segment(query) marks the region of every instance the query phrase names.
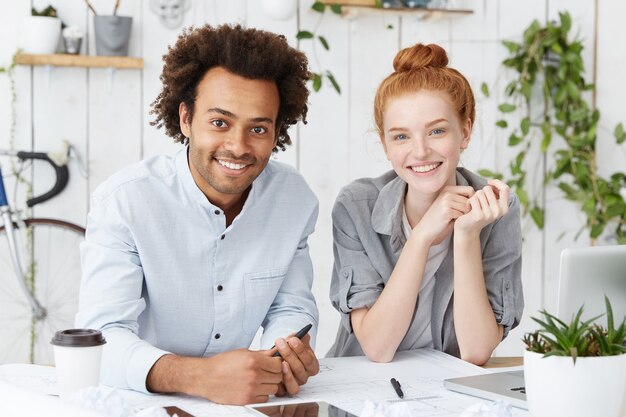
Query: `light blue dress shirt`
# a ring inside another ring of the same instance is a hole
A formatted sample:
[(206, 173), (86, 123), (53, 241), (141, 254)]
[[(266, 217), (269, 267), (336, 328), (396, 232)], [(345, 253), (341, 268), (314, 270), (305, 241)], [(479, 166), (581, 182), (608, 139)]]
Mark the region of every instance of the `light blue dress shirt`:
[(156, 360), (166, 353), (200, 357), (249, 346), (260, 326), (265, 329), (261, 342), (263, 349), (272, 346), (276, 338), (284, 337), (311, 322), (314, 326), (310, 333), (313, 340), (317, 329), (318, 313), (311, 290), (313, 275), (307, 240), (314, 228), (318, 213), (318, 201), (299, 173), (289, 166), (271, 160), (255, 181), (241, 212), (228, 228), (223, 210), (210, 203), (194, 182), (189, 169), (186, 147), (173, 158), (161, 156), (149, 159), (124, 169), (100, 185), (93, 194), (87, 227), (86, 240), (81, 247), (83, 272), (76, 326), (102, 330), (107, 341), (104, 348), (101, 381), (108, 385), (146, 392), (146, 376)]

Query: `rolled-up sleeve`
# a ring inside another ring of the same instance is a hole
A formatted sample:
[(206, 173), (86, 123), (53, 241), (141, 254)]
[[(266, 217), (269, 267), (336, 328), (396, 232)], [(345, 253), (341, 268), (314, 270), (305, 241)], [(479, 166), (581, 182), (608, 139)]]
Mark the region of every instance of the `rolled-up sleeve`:
[(160, 357), (168, 352), (157, 348), (138, 337), (138, 318), (147, 305), (142, 297), (143, 269), (130, 232), (122, 222), (114, 202), (93, 197), (89, 216), (86, 239), (81, 246), (81, 257), (83, 272), (80, 292), (79, 311), (76, 317), (76, 326), (80, 328), (89, 328), (101, 330), (107, 342), (103, 349), (101, 380), (103, 384), (146, 392), (146, 378), (150, 369)]
[(373, 266), (370, 259), (360, 239), (353, 215), (357, 210), (348, 193), (344, 192), (339, 195), (332, 211), (334, 264), (330, 289), (330, 299), (332, 304), (341, 314), (341, 324), (351, 333), (350, 312), (363, 307), (371, 308), (379, 297), (384, 287), (383, 279)]
[(495, 315), (496, 321), (504, 327), (503, 338), (507, 336), (509, 331), (517, 326), (520, 322), (524, 305), (521, 277), (521, 263), (522, 242), (520, 220), (520, 211), (519, 202), (516, 196), (512, 195), (509, 202), (509, 212), (496, 222), (491, 230), (488, 238), (483, 249), (483, 271), (489, 300)]

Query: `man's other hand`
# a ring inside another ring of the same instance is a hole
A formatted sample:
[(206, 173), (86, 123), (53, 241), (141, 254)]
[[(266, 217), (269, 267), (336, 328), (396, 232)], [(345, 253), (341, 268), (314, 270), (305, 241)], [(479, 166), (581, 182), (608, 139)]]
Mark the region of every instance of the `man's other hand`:
[(216, 403), (236, 405), (241, 405), (266, 402), (270, 396), (278, 393), (283, 380), (283, 372), (280, 357), (272, 357), (265, 351), (252, 351), (245, 349), (239, 349), (218, 354), (208, 358), (200, 358), (178, 357), (174, 355), (165, 355), (156, 362), (148, 374), (147, 386), (150, 391), (170, 393), (174, 392), (187, 394), (206, 398)]
[(276, 348), (268, 352), (272, 354), (277, 350), (280, 354), (283, 360), (282, 365), (282, 372), (283, 380), (276, 394), (278, 396), (282, 396), (286, 394), (293, 395), (297, 394), (300, 390), (300, 386), (305, 384), (310, 376), (316, 375), (319, 371), (319, 363), (317, 358), (310, 345), (310, 337), (307, 333), (302, 340), (292, 336), (285, 339), (277, 339), (275, 343)]

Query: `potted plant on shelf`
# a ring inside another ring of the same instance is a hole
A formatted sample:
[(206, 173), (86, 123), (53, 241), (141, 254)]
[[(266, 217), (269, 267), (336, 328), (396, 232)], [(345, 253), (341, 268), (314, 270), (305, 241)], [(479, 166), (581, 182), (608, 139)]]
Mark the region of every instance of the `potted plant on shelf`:
[(569, 324), (542, 310), (543, 319), (531, 318), (541, 326), (536, 332), (526, 334), (523, 339), (528, 348), (524, 353), (524, 363), (525, 385), (529, 409), (533, 417), (551, 417), (559, 415), (571, 417), (594, 416), (619, 417), (624, 405), (626, 389), (626, 318), (622, 318), (621, 324), (615, 328), (613, 313), (609, 299), (605, 297), (607, 322), (607, 327), (594, 323), (600, 316), (584, 321), (580, 319), (584, 308), (580, 308)]
[(132, 17), (128, 16), (117, 16), (120, 0), (116, 0), (112, 15), (99, 15), (89, 0), (85, 0), (88, 7), (94, 15), (94, 26), (96, 46), (96, 54), (108, 56), (127, 56), (128, 54), (130, 36), (132, 24)]
[(62, 21), (58, 18), (56, 9), (50, 5), (40, 11), (34, 8), (31, 9), (31, 15), (26, 18), (21, 28), (21, 40), (22, 44), (21, 48), (25, 53), (38, 54), (53, 54), (56, 50), (58, 45), (62, 27)]

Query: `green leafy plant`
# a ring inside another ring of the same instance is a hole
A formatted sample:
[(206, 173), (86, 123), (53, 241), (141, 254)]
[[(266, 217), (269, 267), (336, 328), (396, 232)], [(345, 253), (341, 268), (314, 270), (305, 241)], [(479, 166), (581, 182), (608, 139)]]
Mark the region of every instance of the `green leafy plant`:
[(334, 13), (339, 15), (343, 12), (340, 4), (327, 4), (317, 0), (311, 7), (312, 10), (319, 14), (317, 21), (313, 30), (309, 30), (299, 29), (295, 37), (299, 40), (312, 40), (312, 53), (316, 63), (318, 70), (317, 72), (311, 72), (312, 89), (317, 92), (321, 89), (324, 79), (327, 79), (338, 94), (341, 94), (341, 88), (335, 77), (331, 71), (322, 69), (318, 56), (317, 44), (321, 45), (324, 50), (330, 50), (330, 45), (326, 38), (318, 33), (318, 29), (328, 7)]
[[(53, 6), (49, 5), (48, 6), (40, 10), (38, 10), (34, 7), (31, 8), (31, 15), (34, 16), (52, 17), (57, 18), (59, 17), (57, 11)], [(66, 27), (65, 23), (61, 20), (62, 29)]]
[[(541, 229), (544, 225), (544, 209), (539, 201), (550, 184), (556, 184), (566, 199), (573, 201), (581, 208), (586, 217), (586, 223), (576, 236), (587, 229), (593, 242), (609, 227), (608, 233), (613, 235), (619, 243), (626, 243), (626, 202), (620, 192), (626, 185), (626, 173), (616, 172), (608, 178), (602, 177), (598, 171), (596, 149), (600, 116), (600, 112), (588, 103), (584, 93), (596, 87), (585, 80), (582, 55), (583, 45), (579, 39), (570, 40), (571, 18), (567, 12), (562, 12), (559, 22), (551, 22), (544, 26), (535, 21), (526, 29), (521, 42), (503, 41), (509, 52), (502, 65), (515, 71), (515, 77), (505, 88), (506, 101), (498, 106), (502, 116), (495, 124), (500, 128), (508, 130), (508, 146), (520, 150), (510, 162), (507, 181), (517, 194), (526, 214), (530, 214), (535, 224)], [(554, 167), (544, 173), (540, 190), (533, 195), (527, 183), (527, 166), (537, 166), (528, 161), (530, 155), (539, 155), (540, 159), (553, 158), (556, 162)], [(626, 141), (624, 126), (620, 123), (614, 128), (614, 135), (618, 146)], [(480, 170), (484, 176), (505, 177), (501, 173)], [(489, 95), (488, 87), (484, 83), (481, 88), (484, 95)], [(540, 151), (533, 153), (532, 148)]]
[(622, 319), (621, 325), (616, 328), (614, 324), (613, 310), (609, 299), (605, 295), (605, 300), (607, 320), (607, 328), (594, 323), (601, 316), (597, 316), (587, 320), (581, 320), (583, 306), (579, 309), (572, 319), (570, 323), (566, 323), (553, 315), (545, 311), (540, 311), (544, 319), (530, 318), (541, 326), (539, 330), (525, 334), (523, 340), (528, 350), (534, 352), (542, 354), (546, 357), (551, 356), (571, 356), (575, 364), (577, 357), (604, 356), (612, 356), (626, 353), (626, 317)]
[(58, 17), (57, 11), (53, 6), (49, 5), (48, 6), (44, 8), (40, 11), (33, 7), (31, 9), (31, 15), (34, 16), (56, 17)]

